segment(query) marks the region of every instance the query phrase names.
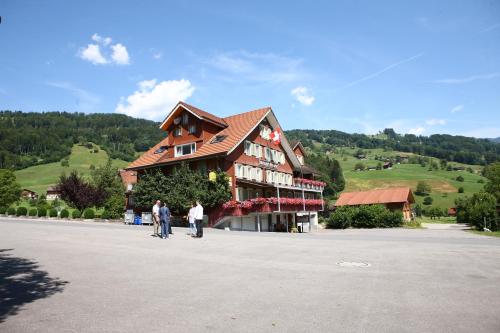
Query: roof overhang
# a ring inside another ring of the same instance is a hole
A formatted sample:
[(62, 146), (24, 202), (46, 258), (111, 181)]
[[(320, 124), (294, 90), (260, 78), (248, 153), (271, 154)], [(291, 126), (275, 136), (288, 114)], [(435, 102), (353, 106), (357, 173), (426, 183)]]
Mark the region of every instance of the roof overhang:
[(208, 118), (204, 117), (201, 116), (192, 110), (186, 105), (181, 102), (178, 102), (177, 104), (167, 116), (164, 121), (163, 121), (159, 127), (164, 130), (165, 130), (167, 126), (174, 117), (178, 112), (181, 109), (186, 111), (190, 113), (198, 119), (211, 123), (219, 127), (224, 128), (225, 126)]

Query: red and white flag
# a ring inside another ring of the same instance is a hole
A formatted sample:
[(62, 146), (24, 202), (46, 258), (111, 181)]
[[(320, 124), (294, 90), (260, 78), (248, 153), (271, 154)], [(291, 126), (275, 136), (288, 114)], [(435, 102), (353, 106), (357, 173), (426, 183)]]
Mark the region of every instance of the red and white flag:
[(281, 143), (281, 133), (279, 129), (280, 128), (276, 128), (270, 135), (270, 137), (273, 143), (277, 145)]

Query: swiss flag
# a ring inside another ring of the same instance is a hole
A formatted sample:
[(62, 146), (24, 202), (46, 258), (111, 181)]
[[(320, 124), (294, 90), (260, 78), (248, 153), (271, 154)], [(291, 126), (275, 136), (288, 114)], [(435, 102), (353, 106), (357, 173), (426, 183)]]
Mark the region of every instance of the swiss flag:
[(276, 128), (270, 135), (270, 137), (273, 143), (277, 145), (281, 143), (281, 133), (279, 129), (280, 128)]

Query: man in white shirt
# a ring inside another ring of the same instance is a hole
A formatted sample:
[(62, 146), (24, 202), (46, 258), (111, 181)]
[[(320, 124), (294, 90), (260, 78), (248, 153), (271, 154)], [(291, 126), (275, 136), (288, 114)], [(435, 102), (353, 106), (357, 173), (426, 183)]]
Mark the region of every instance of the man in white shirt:
[(158, 237), (159, 235), (159, 225), (160, 221), (159, 216), (160, 205), (161, 201), (159, 200), (157, 200), (155, 205), (154, 205), (152, 209), (153, 229), (154, 233), (153, 234), (154, 237)]
[(196, 236), (193, 237), (202, 238), (203, 236), (203, 208), (197, 199), (196, 203), (196, 207), (194, 207), (194, 217), (196, 228)]
[(194, 215), (195, 213), (196, 203), (193, 202), (192, 206), (189, 211), (188, 216), (189, 227), (190, 229), (190, 234), (193, 236), (195, 236), (197, 231), (196, 230)]

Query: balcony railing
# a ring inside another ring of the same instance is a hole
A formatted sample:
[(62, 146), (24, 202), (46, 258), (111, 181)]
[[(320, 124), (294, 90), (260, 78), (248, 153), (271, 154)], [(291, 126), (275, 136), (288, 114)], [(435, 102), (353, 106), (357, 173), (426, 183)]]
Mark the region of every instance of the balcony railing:
[(301, 178), (294, 178), (294, 186), (298, 188), (311, 189), (315, 190), (322, 191), (326, 185), (326, 183), (325, 182), (307, 179)]
[(239, 216), (246, 215), (253, 212), (258, 212), (269, 213), (279, 211), (319, 211), (323, 210), (324, 202), (322, 199), (312, 199), (290, 198), (280, 198), (273, 197), (269, 198), (257, 198), (241, 201), (228, 201), (222, 205), (223, 210), (225, 215)]

